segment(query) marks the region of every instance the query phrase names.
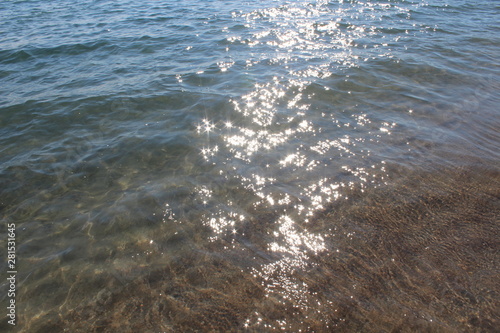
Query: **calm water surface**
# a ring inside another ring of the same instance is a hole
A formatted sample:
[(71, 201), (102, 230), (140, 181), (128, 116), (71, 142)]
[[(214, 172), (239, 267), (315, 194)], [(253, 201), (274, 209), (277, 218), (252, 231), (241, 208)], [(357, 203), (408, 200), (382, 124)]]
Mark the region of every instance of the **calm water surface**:
[[(17, 330), (27, 332), (90, 331), (303, 331), (492, 331), (499, 325), (498, 274), (500, 123), (500, 2), (488, 0), (286, 1), (56, 1), (3, 1), (0, 5), (0, 182), (1, 254), (6, 252), (7, 224), (15, 222), (17, 248)], [(2, 304), (8, 304), (7, 283), (2, 281)], [(5, 254), (1, 260), (3, 272), (8, 271)]]

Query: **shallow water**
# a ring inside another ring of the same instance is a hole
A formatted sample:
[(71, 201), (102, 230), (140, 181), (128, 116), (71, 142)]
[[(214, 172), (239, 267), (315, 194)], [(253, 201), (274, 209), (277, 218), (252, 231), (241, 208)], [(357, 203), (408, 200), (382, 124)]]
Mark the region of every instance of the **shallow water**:
[[(498, 274), (499, 159), (499, 8), (494, 1), (278, 1), (206, 1), (202, 3), (186, 0), (174, 4), (95, 1), (73, 2), (10, 1), (0, 5), (2, 40), (0, 44), (0, 215), (2, 219), (2, 252), (7, 249), (7, 223), (16, 223), (18, 330), (25, 331), (134, 331), (145, 326), (149, 331), (224, 330), (234, 331), (421, 330), (433, 331), (492, 330), (498, 323), (498, 283), (492, 281)], [(8, 303), (6, 282), (1, 289), (2, 302)]]

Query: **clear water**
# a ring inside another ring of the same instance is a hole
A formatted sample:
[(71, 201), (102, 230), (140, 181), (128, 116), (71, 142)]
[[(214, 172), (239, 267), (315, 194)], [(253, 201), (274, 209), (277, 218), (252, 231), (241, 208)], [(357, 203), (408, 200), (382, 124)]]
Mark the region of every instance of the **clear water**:
[[(168, 2), (146, 1), (7, 1), (0, 4), (0, 183), (1, 251), (7, 251), (7, 223), (16, 223), (18, 331), (150, 331), (235, 331), (422, 330), (433, 331), (492, 330), (498, 322), (498, 283), (491, 282), (498, 270), (499, 163), (500, 5), (497, 1), (184, 1)], [(3, 282), (1, 297), (7, 305), (7, 284)], [(1, 256), (3, 271), (8, 271), (5, 255)], [(445, 256), (449, 265), (435, 261)]]

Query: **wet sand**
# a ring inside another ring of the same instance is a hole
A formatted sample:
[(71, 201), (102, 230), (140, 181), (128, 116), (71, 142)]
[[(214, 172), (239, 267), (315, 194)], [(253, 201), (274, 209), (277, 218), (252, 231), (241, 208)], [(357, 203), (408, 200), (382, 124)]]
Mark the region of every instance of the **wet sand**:
[[(265, 279), (258, 273), (261, 266), (289, 259), (268, 252), (266, 238), (273, 217), (265, 215), (250, 222), (231, 239), (221, 240), (194, 248), (172, 258), (170, 264), (128, 281), (112, 272), (105, 272), (97, 278), (90, 275), (77, 281), (69, 292), (66, 303), (79, 304), (75, 307), (62, 307), (32, 319), (25, 327), (26, 332), (270, 332), (493, 332), (500, 327), (500, 276), (499, 272), (500, 228), (500, 172), (494, 168), (477, 165), (472, 167), (441, 170), (431, 172), (409, 171), (406, 177), (391, 180), (389, 185), (370, 190), (352, 190), (347, 199), (335, 202), (312, 221), (300, 226), (311, 232), (331, 230), (331, 237), (326, 239), (326, 250), (307, 254), (308, 264), (301, 268), (287, 269), (277, 265)], [(95, 295), (85, 294), (89, 284), (101, 290)], [(269, 281), (278, 281), (269, 292)], [(223, 248), (230, 243), (235, 244), (229, 251)]]

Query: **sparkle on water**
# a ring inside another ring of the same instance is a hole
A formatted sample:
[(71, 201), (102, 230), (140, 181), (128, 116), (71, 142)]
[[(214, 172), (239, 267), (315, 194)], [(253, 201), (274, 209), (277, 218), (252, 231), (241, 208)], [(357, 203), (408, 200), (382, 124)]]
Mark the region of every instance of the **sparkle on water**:
[[(122, 65), (142, 69), (140, 62), (147, 58), (156, 63), (138, 76), (122, 74), (126, 70), (108, 60), (91, 59), (98, 66), (115, 66), (120, 88), (106, 81), (97, 87), (85, 84), (70, 92), (83, 97), (102, 89), (112, 99), (138, 85), (138, 100), (151, 102), (152, 108), (134, 105), (133, 97), (110, 107), (118, 125), (106, 119), (97, 125), (99, 132), (119, 133), (110, 140), (89, 136), (88, 147), (105, 142), (112, 156), (94, 161), (98, 153), (84, 151), (74, 164), (106, 171), (105, 179), (112, 183), (116, 172), (118, 189), (108, 190), (105, 185), (69, 191), (61, 176), (56, 176), (67, 198), (72, 195), (93, 197), (76, 205), (78, 224), (57, 224), (55, 233), (80, 228), (96, 261), (82, 264), (96, 275), (105, 273), (108, 268), (122, 284), (151, 271), (153, 264), (163, 265), (187, 248), (205, 249), (222, 244), (227, 252), (215, 254), (235, 260), (259, 281), (269, 303), (294, 304), (293, 315), (332, 309), (335, 303), (323, 297), (321, 305), (309, 284), (315, 281), (297, 278), (297, 273), (315, 269), (320, 257), (347, 256), (336, 241), (350, 242), (357, 237), (356, 231), (340, 232), (335, 224), (315, 228), (315, 217), (334, 203), (344, 202), (351, 191), (365, 191), (386, 184), (390, 166), (397, 164), (399, 156), (421, 146), (412, 143), (432, 132), (437, 118), (445, 123), (441, 131), (446, 131), (453, 109), (441, 117), (424, 98), (441, 92), (437, 86), (455, 78), (444, 69), (442, 80), (438, 74), (430, 93), (422, 82), (422, 97), (412, 91), (414, 62), (421, 69), (423, 51), (407, 53), (407, 47), (440, 29), (436, 24), (425, 24), (413, 17), (426, 8), (428, 1), (261, 1), (230, 13), (219, 8), (209, 14), (194, 5), (188, 20), (177, 12), (162, 28), (178, 23), (173, 29), (187, 40), (165, 41), (165, 52), (143, 48), (138, 58), (134, 49), (131, 63)], [(116, 31), (106, 47), (125, 50), (136, 42), (166, 38), (153, 22), (144, 35), (125, 19), (125, 28), (132, 26), (132, 42)], [(29, 264), (48, 265), (42, 278), (57, 274), (73, 290), (69, 263), (60, 269), (53, 258), (62, 257), (60, 253), (39, 254), (35, 248), (36, 254), (24, 261)], [(251, 329), (294, 330), (285, 315), (273, 321), (255, 309), (245, 314), (244, 326)], [(47, 90), (24, 91), (11, 91), (8, 103), (24, 103), (25, 99), (59, 101)], [(201, 27), (217, 38), (204, 44)], [(474, 101), (466, 105), (449, 103), (446, 109), (470, 108)], [(69, 177), (68, 183), (81, 176), (76, 166)], [(137, 220), (151, 221), (154, 226), (134, 225)], [(41, 202), (50, 191), (42, 191), (34, 198)], [(13, 49), (22, 45), (12, 39), (5, 43)], [(140, 211), (129, 222), (126, 215), (133, 210)], [(117, 202), (106, 204), (96, 203), (109, 197)], [(151, 133), (154, 149), (144, 143)], [(44, 283), (30, 279), (34, 290)], [(134, 117), (145, 119), (138, 130)], [(254, 228), (258, 244), (248, 235)], [(439, 136), (421, 144), (440, 142)], [(158, 201), (161, 209), (150, 215)], [(430, 66), (430, 77), (439, 71)], [(209, 6), (225, 6), (211, 0)], [(396, 264), (397, 258), (381, 258)], [(203, 62), (204, 51), (212, 58)], [(137, 160), (127, 161), (129, 152)], [(389, 94), (395, 101), (383, 101)], [(133, 151), (146, 147), (144, 154)], [(414, 154), (420, 159), (427, 152)], [(427, 116), (431, 127), (424, 126)], [(42, 149), (53, 150), (49, 143)], [(347, 289), (341, 291), (353, 298)]]
[[(254, 209), (265, 209), (276, 212), (273, 231), (269, 232), (268, 252), (275, 254), (278, 259), (253, 271), (262, 278), (268, 297), (275, 293), (284, 295), (305, 307), (309, 306), (304, 298), (308, 286), (297, 283), (291, 278), (293, 270), (306, 268), (309, 254), (325, 251), (324, 239), (329, 235), (310, 232), (296, 222), (307, 221), (330, 202), (343, 198), (340, 189), (356, 184), (362, 187), (370, 185), (375, 186), (383, 183), (384, 161), (371, 158), (371, 151), (361, 148), (366, 140), (377, 144), (398, 125), (394, 122), (373, 120), (361, 109), (346, 117), (340, 109), (338, 114), (311, 109), (311, 102), (316, 96), (307, 89), (317, 79), (324, 79), (343, 69), (358, 66), (359, 61), (392, 56), (389, 44), (403, 43), (403, 36), (387, 37), (383, 44), (359, 45), (363, 39), (376, 34), (379, 28), (375, 25), (350, 25), (339, 28), (342, 22), (354, 17), (364, 16), (363, 22), (370, 21), (374, 23), (383, 19), (384, 11), (388, 9), (410, 15), (409, 9), (382, 3), (358, 2), (333, 9), (326, 0), (314, 3), (296, 3), (244, 13), (233, 13), (233, 18), (243, 18), (252, 35), (242, 36), (227, 32), (228, 58), (217, 65), (223, 73), (236, 63), (231, 57), (232, 46), (246, 45), (254, 58), (245, 60), (247, 69), (262, 61), (278, 65), (285, 70), (282, 76), (274, 76), (267, 82), (257, 82), (248, 94), (232, 100), (235, 113), (232, 118), (222, 121), (206, 118), (196, 126), (197, 132), (206, 141), (201, 153), (205, 162), (216, 166), (226, 182), (234, 180), (261, 200), (251, 202)], [(246, 219), (245, 214), (230, 209), (234, 205), (230, 202), (211, 203), (217, 206), (204, 215), (203, 223), (214, 231), (213, 241), (232, 232)], [(213, 194), (208, 188), (200, 188), (199, 195), (205, 206)], [(328, 170), (338, 168), (352, 176), (345, 181)], [(247, 325), (258, 325), (260, 318), (253, 316), (247, 319)], [(257, 45), (265, 46), (264, 51), (251, 52)], [(286, 329), (286, 321), (277, 325)], [(324, 86), (325, 92), (331, 89)], [(321, 19), (326, 14), (327, 20)]]

